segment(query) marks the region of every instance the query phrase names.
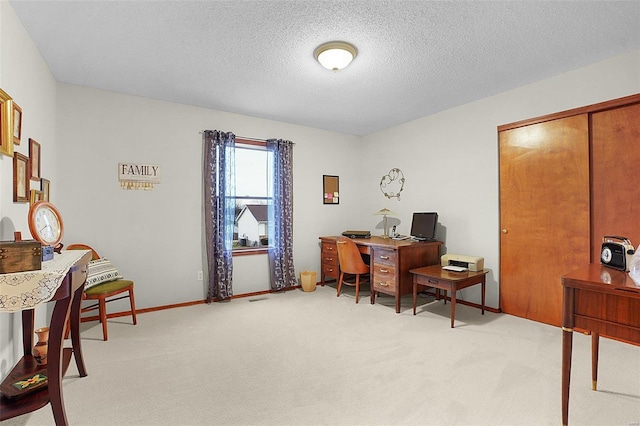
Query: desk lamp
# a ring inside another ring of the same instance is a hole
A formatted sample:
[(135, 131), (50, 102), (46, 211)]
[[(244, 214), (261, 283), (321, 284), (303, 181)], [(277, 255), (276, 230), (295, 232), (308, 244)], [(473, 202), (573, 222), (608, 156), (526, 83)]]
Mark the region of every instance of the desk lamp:
[(383, 217), (384, 234), (380, 237), (385, 238), (389, 238), (388, 231), (387, 220), (387, 216), (389, 215), (393, 216), (397, 216), (397, 213), (385, 208), (384, 208), (376, 212), (372, 215), (382, 215)]

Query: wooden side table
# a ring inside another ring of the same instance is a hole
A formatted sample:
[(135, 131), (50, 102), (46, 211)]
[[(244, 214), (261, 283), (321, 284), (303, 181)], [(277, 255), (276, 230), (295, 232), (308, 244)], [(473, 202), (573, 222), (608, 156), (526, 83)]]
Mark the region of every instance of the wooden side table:
[[(48, 385), (15, 399), (8, 398), (0, 394), (0, 421), (31, 412), (43, 407), (50, 401), (56, 425), (68, 425), (65, 411), (61, 381), (73, 355), (81, 378), (87, 375), (82, 354), (79, 331), (80, 317), (80, 307), (86, 278), (88, 262), (92, 259), (90, 252), (76, 254), (78, 259), (59, 283), (54, 295), (50, 300), (55, 302), (50, 324), (50, 329), (48, 345), (48, 362), (46, 367), (38, 365), (31, 353), (34, 333), (34, 307), (27, 309), (21, 309), (23, 328), (23, 356), (0, 385), (0, 389), (10, 389), (16, 378), (41, 372), (47, 376)], [(72, 348), (64, 348), (64, 328), (68, 317), (70, 323)]]
[(592, 364), (592, 389), (597, 391), (597, 382), (599, 339), (600, 334), (607, 337), (614, 338), (627, 343), (640, 344), (640, 286), (636, 285), (626, 272), (616, 270), (597, 264), (588, 264), (562, 277), (563, 295), (562, 350), (562, 424), (567, 425), (568, 421), (573, 333), (574, 329), (591, 332), (592, 338)]
[[(451, 291), (451, 328), (454, 328), (456, 301), (456, 294), (458, 290), (477, 284), (481, 284), (482, 288), (481, 295), (481, 309), (482, 315), (484, 315), (486, 282), (486, 276), (489, 271), (485, 269), (477, 272), (472, 271), (458, 272), (449, 271), (444, 269), (439, 265), (435, 265), (409, 270), (413, 277), (413, 314), (416, 315), (417, 292), (418, 286), (435, 288), (439, 290)], [(445, 304), (446, 302), (446, 292), (445, 294)]]

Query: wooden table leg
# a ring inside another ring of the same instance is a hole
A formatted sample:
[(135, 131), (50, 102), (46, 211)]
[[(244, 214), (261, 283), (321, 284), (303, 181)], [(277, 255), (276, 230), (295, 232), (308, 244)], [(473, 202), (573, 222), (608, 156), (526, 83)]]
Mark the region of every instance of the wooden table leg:
[(485, 302), (486, 284), (485, 275), (483, 275), (481, 285), (481, 304), (482, 302), (481, 309), (481, 314), (484, 315), (485, 307)]
[(457, 289), (455, 285), (452, 285), (451, 292), (452, 293), (451, 298), (451, 328), (454, 328), (455, 315), (456, 305), (456, 299)]
[(562, 399), (562, 422), (563, 426), (568, 425), (568, 417), (571, 367), (573, 331), (574, 323), (574, 288), (565, 287), (563, 291), (563, 299), (562, 354), (562, 387), (561, 391)]
[(415, 274), (413, 277), (413, 288), (412, 292), (413, 296), (413, 315), (416, 315), (417, 294), (417, 280)]
[(26, 356), (31, 355), (32, 351), (33, 342), (34, 326), (34, 309), (30, 309), (22, 311), (22, 322), (23, 344), (23, 355)]
[(65, 324), (70, 312), (72, 296), (59, 300), (55, 304), (50, 324), (50, 329), (48, 345), (48, 361), (47, 366), (48, 388), (51, 406), (55, 422), (57, 426), (64, 425), (68, 425), (64, 404), (62, 388), (62, 368), (64, 332)]
[(396, 313), (398, 314), (400, 313), (401, 299), (400, 292), (398, 288), (396, 291), (395, 299), (395, 303)]
[(375, 304), (375, 300), (376, 294), (374, 290), (374, 284), (372, 279), (370, 277), (370, 304)]
[(598, 362), (599, 344), (599, 334), (592, 331), (592, 386), (592, 390), (596, 391), (597, 389)]
[(69, 320), (71, 333), (71, 338), (74, 358), (75, 358), (77, 368), (79, 372), (79, 376), (83, 377), (87, 376), (86, 368), (83, 357), (80, 335), (80, 318), (82, 297), (84, 290), (84, 286), (80, 286), (76, 291), (73, 298)]
[(571, 364), (572, 346), (573, 330), (563, 328), (562, 347), (562, 423), (564, 426), (568, 425), (568, 414), (569, 394), (570, 384)]

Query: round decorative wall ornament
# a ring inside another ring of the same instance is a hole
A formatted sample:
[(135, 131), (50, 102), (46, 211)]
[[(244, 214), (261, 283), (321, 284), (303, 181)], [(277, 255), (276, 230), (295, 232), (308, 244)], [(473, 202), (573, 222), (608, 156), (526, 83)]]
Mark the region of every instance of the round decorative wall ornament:
[(380, 188), (384, 195), (389, 199), (393, 198), (397, 198), (397, 200), (400, 200), (400, 194), (403, 190), (405, 179), (403, 174), (401, 170), (397, 168), (392, 168), (387, 175), (382, 176), (380, 183)]

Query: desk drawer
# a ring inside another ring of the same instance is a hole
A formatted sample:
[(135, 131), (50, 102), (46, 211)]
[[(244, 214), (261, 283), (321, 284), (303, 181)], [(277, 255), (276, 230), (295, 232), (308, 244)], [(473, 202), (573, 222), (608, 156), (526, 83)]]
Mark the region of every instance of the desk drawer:
[(337, 253), (327, 253), (323, 252), (322, 254), (321, 261), (323, 265), (332, 265), (336, 267), (336, 269), (339, 265), (339, 261)]
[(321, 249), (324, 256), (325, 253), (329, 254), (333, 253), (337, 258), (337, 246), (335, 242), (322, 242), (322, 249)]
[(397, 252), (394, 250), (375, 247), (373, 251), (373, 255), (371, 261), (375, 264), (394, 266), (396, 265)]
[(375, 290), (386, 292), (391, 292), (395, 293), (397, 285), (396, 274), (396, 270), (395, 266), (391, 266), (384, 264), (374, 263), (373, 272), (373, 276), (372, 280)]
[(446, 280), (442, 280), (434, 277), (429, 277), (422, 275), (417, 275), (412, 279), (416, 280), (417, 284), (419, 285), (436, 288), (447, 289), (451, 288), (451, 282)]
[(329, 264), (324, 264), (323, 262), (322, 267), (322, 272), (323, 276), (328, 276), (333, 278), (337, 280), (339, 277), (339, 268), (337, 265)]
[[(640, 298), (629, 297), (625, 292), (620, 291), (620, 295), (603, 293), (580, 289), (575, 289), (575, 295), (574, 304), (576, 327), (582, 328), (583, 323), (588, 324), (591, 319), (601, 323), (601, 334), (624, 339), (630, 339), (625, 335), (619, 336), (613, 333), (607, 333), (608, 329), (615, 330), (616, 326), (629, 327), (635, 329), (636, 336), (640, 336)], [(597, 330), (597, 328), (585, 328), (588, 330)]]

